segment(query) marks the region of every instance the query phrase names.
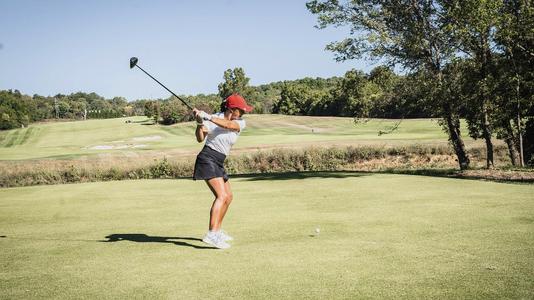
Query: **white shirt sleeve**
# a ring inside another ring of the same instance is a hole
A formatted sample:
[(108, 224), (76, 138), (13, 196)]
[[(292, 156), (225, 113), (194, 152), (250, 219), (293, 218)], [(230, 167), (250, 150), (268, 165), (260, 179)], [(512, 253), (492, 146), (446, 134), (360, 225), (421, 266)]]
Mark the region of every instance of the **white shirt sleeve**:
[(235, 120), (238, 124), (240, 128), (240, 132), (245, 129), (246, 125), (246, 124), (245, 120), (241, 119), (236, 119), (238, 120)]
[[(210, 121), (205, 120), (204, 122), (203, 120), (203, 125), (207, 128), (208, 132), (209, 133), (213, 131), (217, 126), (217, 125)], [(212, 117), (216, 117), (219, 118), (219, 115), (217, 114), (212, 114)]]

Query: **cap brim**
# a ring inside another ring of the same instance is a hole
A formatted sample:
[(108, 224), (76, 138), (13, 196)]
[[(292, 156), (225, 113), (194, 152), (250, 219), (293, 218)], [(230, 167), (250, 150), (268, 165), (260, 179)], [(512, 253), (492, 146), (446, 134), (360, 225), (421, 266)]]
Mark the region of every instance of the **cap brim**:
[(250, 112), (254, 109), (253, 108), (252, 106), (244, 105), (246, 106), (242, 109), (246, 112)]

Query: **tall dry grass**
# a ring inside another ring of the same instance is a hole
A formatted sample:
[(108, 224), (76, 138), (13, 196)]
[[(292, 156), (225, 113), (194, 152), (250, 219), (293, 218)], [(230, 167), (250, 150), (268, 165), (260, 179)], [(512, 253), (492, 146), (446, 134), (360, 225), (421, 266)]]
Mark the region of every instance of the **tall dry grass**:
[[(226, 168), (229, 174), (275, 173), (284, 172), (327, 171), (393, 171), (432, 169), (457, 169), (458, 165), (453, 150), (448, 146), (411, 145), (386, 147), (368, 146), (331, 147), (327, 148), (315, 147), (303, 149), (279, 149), (245, 153), (237, 155), (230, 155), (226, 163)], [(0, 187), (10, 187), (38, 185), (133, 179), (184, 178), (192, 176), (195, 156), (188, 157), (162, 157), (158, 159), (146, 158), (120, 158), (77, 160), (51, 160), (8, 162), (0, 162)], [(468, 150), (474, 169), (485, 166), (485, 150), (478, 148)], [(495, 152), (495, 164), (500, 167), (510, 164), (504, 147), (496, 147)]]

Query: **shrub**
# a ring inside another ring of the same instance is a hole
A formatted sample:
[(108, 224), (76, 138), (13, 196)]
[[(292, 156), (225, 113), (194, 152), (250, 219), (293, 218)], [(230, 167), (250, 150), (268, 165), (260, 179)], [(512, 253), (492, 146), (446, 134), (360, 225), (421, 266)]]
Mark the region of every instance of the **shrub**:
[[(455, 156), (453, 150), (447, 145), (433, 146), (413, 145), (411, 146), (385, 147), (380, 146), (340, 147), (321, 148), (315, 147), (304, 149), (277, 149), (230, 156), (224, 165), (229, 174), (277, 173), (285, 172), (361, 170), (359, 171), (434, 169), (451, 169), (456, 168)], [(165, 157), (160, 160), (125, 162), (119, 160), (103, 164), (83, 164), (76, 165), (72, 160), (64, 165), (58, 163), (40, 162), (38, 166), (31, 164), (4, 163), (7, 167), (0, 168), (0, 187), (7, 187), (50, 184), (133, 179), (188, 178), (192, 176), (194, 164), (193, 160), (183, 158), (175, 160), (170, 160)], [(495, 159), (502, 165), (508, 164), (506, 146), (495, 147)], [(468, 150), (472, 160), (481, 163), (485, 160), (485, 152), (483, 148), (476, 148)]]

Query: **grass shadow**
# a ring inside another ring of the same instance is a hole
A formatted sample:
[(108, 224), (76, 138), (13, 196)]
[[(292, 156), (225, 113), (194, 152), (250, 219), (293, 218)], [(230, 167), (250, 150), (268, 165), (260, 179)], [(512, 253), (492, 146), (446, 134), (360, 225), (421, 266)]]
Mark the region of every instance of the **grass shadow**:
[(409, 175), (433, 177), (466, 180), (470, 180), (487, 181), (512, 184), (532, 184), (534, 180), (533, 178), (521, 179), (493, 178), (480, 176), (466, 175), (459, 170), (455, 169), (382, 169), (384, 170), (366, 171), (312, 171), (294, 172), (272, 173), (264, 173), (236, 174), (231, 176), (231, 178), (239, 178), (248, 181), (279, 180), (307, 179), (310, 178), (343, 178), (356, 177), (371, 176), (375, 174), (388, 174)]
[(214, 247), (204, 246), (199, 246), (186, 242), (179, 240), (194, 241), (202, 241), (202, 239), (189, 237), (173, 237), (151, 236), (145, 234), (131, 233), (129, 234), (111, 234), (105, 237), (108, 240), (103, 240), (99, 242), (109, 242), (128, 241), (142, 243), (167, 243), (174, 244), (180, 246), (186, 246), (191, 247), (197, 249), (218, 249)]
[(342, 178), (357, 177), (368, 176), (372, 174), (370, 173), (358, 171), (306, 171), (304, 172), (295, 172), (273, 173), (258, 173), (248, 174), (232, 175), (232, 178), (239, 178), (248, 181), (276, 180), (291, 180), (296, 179), (319, 178)]
[[(534, 178), (520, 178), (492, 177), (491, 174), (485, 176), (473, 174), (475, 175), (464, 174), (461, 170), (455, 169), (422, 169), (404, 170), (388, 169), (375, 172), (376, 173), (390, 174), (413, 175), (421, 176), (438, 177), (449, 178), (454, 179), (465, 180), (484, 181), (501, 183), (521, 185), (526, 184), (530, 184), (534, 183)], [(472, 170), (477, 170), (475, 169), (469, 169)]]
[(420, 176), (439, 177), (452, 177), (458, 174), (459, 171), (456, 169), (386, 169), (374, 173), (378, 173), (391, 174), (414, 175)]

